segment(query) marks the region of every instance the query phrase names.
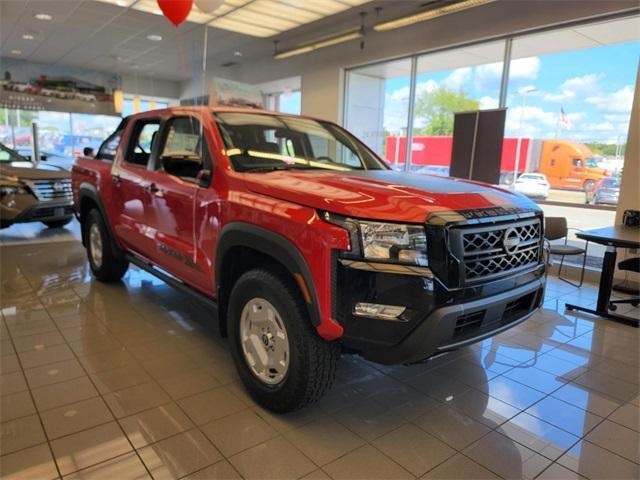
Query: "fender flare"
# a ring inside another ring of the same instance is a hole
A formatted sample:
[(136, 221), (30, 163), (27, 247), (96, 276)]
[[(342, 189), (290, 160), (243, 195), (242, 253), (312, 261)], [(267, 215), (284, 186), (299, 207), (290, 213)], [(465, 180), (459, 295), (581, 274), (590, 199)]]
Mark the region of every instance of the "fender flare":
[[(122, 255), (112, 229), (109, 218), (99, 193), (96, 187), (90, 183), (86, 182), (82, 182), (78, 188), (78, 207), (82, 205), (83, 200), (90, 199), (97, 207), (103, 219), (109, 234), (112, 251), (117, 258)], [(86, 247), (86, 242), (84, 226), (81, 221), (81, 234), (82, 244)], [(83, 220), (80, 216), (81, 212), (79, 208), (78, 209), (78, 215), (80, 220)]]
[(240, 246), (253, 249), (273, 258), (285, 266), (291, 275), (300, 274), (306, 284), (311, 300), (310, 304), (305, 302), (312, 324), (316, 327), (322, 322), (315, 287), (311, 273), (304, 257), (297, 247), (289, 240), (279, 234), (255, 225), (242, 222), (233, 222), (226, 225), (222, 230), (217, 246), (215, 270), (217, 288), (218, 292), (217, 299), (221, 300), (220, 294), (221, 284), (220, 280), (222, 266), (226, 254), (231, 248)]

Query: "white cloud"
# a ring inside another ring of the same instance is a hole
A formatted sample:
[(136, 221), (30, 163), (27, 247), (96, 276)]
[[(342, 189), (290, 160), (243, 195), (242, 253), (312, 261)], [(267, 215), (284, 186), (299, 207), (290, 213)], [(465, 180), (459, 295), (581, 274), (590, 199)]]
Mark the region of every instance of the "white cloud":
[(497, 108), (499, 105), (499, 100), (500, 99), (489, 96), (484, 96), (480, 98), (480, 109), (484, 110), (485, 109), (490, 109)]
[(603, 76), (603, 74), (597, 74), (593, 73), (577, 77), (570, 78), (561, 84), (560, 89), (560, 93), (544, 93), (542, 96), (543, 100), (551, 102), (564, 102), (588, 95), (592, 95), (599, 90), (598, 82)]
[(499, 88), (502, 72), (502, 62), (495, 63), (487, 64), (475, 67), (475, 79), (476, 87), (480, 90), (489, 90)]
[[(410, 89), (409, 86), (405, 86), (396, 90), (386, 96), (387, 101), (399, 102), (408, 101)], [(422, 93), (427, 92), (432, 92), (438, 88), (438, 83), (433, 80), (428, 80), (424, 82), (420, 82), (416, 84), (416, 97), (419, 97)]]
[(614, 92), (597, 94), (586, 98), (586, 102), (595, 105), (598, 110), (609, 112), (630, 113), (634, 94), (632, 85), (627, 85), (621, 89)]
[(444, 86), (450, 89), (459, 90), (464, 84), (470, 80), (472, 72), (472, 67), (465, 67), (463, 68), (458, 68), (454, 70), (447, 76), (443, 82)]
[(580, 125), (580, 131), (595, 131), (599, 132), (606, 131), (611, 131), (615, 130), (615, 125), (610, 122), (601, 122), (597, 123), (588, 123)]
[(529, 57), (513, 60), (512, 61), (510, 67), (510, 80), (537, 79), (540, 68), (541, 62), (538, 57)]

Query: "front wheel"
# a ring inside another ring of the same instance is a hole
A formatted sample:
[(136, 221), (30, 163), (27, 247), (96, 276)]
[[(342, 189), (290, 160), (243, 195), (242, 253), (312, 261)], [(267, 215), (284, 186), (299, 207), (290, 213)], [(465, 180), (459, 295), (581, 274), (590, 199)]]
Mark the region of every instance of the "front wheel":
[(267, 409), (280, 413), (296, 410), (316, 401), (333, 385), (339, 352), (338, 345), (324, 340), (318, 336), (310, 322), (306, 308), (296, 285), (286, 275), (260, 269), (244, 273), (235, 284), (229, 300), (228, 318), (233, 357), (241, 379), (255, 400)]
[(116, 255), (107, 227), (101, 214), (97, 209), (93, 209), (88, 214), (84, 225), (87, 255), (93, 275), (99, 280), (105, 282), (110, 282), (120, 280), (127, 270), (129, 263), (122, 255)]

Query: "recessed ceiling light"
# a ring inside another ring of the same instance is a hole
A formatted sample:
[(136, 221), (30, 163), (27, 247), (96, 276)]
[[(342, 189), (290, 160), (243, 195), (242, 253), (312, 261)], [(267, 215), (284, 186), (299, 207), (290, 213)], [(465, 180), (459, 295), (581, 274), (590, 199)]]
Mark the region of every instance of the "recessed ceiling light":
[(22, 35), (22, 39), (27, 40), (32, 40), (34, 39), (34, 35), (26, 33)]
[(33, 16), (38, 20), (49, 21), (53, 19), (53, 16), (49, 14), (45, 13), (38, 13)]
[(148, 40), (157, 42), (162, 41), (163, 37), (160, 35), (155, 34), (151, 34), (146, 37)]
[(22, 53), (22, 51), (20, 50), (11, 50), (11, 54), (16, 55), (21, 55)]
[(234, 56), (238, 57), (242, 57), (243, 55), (241, 51), (234, 51)]

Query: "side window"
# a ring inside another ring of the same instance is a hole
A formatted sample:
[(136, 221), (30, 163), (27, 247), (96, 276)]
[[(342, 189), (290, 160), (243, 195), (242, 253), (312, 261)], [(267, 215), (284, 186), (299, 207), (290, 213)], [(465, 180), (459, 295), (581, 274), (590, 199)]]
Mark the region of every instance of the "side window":
[(148, 165), (151, 153), (160, 124), (159, 120), (154, 119), (152, 120), (143, 120), (139, 121), (135, 124), (129, 148), (129, 152), (125, 159), (128, 163), (144, 167)]
[(102, 143), (95, 158), (101, 160), (113, 162), (122, 136), (122, 131), (116, 131)]
[(190, 181), (194, 181), (201, 170), (206, 169), (211, 170), (211, 162), (206, 142), (202, 142), (200, 122), (192, 117), (176, 117), (169, 120), (166, 125), (164, 143), (161, 147), (160, 166), (166, 173)]

